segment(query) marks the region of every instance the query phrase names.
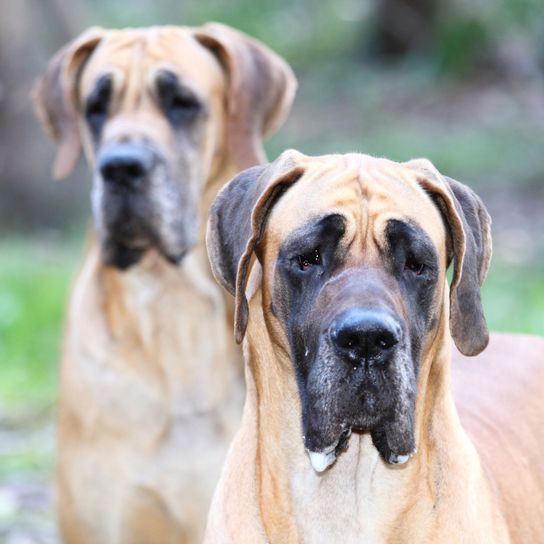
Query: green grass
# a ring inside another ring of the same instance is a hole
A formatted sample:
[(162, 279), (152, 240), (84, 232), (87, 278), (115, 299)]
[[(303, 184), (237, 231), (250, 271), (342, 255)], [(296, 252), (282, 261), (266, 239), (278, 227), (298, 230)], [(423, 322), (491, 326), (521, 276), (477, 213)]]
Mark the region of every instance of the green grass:
[(18, 239), (0, 244), (0, 410), (20, 408), (30, 405), (45, 407), (53, 405), (56, 397), (57, 370), (62, 322), (66, 297), (71, 278), (74, 272), (79, 252), (71, 241), (65, 246), (31, 240)]
[[(36, 443), (33, 447), (29, 447), (25, 444), (20, 450), (9, 452), (8, 454), (4, 453), (0, 458), (0, 482), (5, 478), (18, 474), (30, 472), (37, 474), (44, 474), (51, 470), (53, 462), (51, 446), (43, 448), (45, 445)], [(25, 428), (26, 432), (33, 433), (26, 428)]]
[[(35, 240), (18, 240), (0, 244), (0, 374), (0, 409), (39, 409), (53, 406), (56, 398), (59, 351), (64, 310), (69, 288), (81, 251), (79, 247), (83, 242), (70, 240), (65, 243), (45, 244)], [(494, 330), (531, 333), (544, 335), (544, 262), (537, 261), (521, 266), (495, 262), (483, 290), (483, 300), (490, 328)]]

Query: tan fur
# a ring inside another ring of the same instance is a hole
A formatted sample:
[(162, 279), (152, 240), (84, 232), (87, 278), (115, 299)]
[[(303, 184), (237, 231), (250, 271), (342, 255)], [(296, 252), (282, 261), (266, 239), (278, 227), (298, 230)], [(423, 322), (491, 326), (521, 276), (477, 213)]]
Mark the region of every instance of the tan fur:
[[(438, 209), (423, 190), (412, 163), (400, 164), (364, 156), (332, 156), (313, 158), (287, 151), (277, 162), (304, 169), (304, 175), (281, 196), (270, 215), (246, 289), (250, 312), (244, 344), (248, 390), (242, 424), (231, 448), (210, 511), (205, 542), (246, 544), (269, 543), (472, 543), (476, 544), (517, 542), (521, 544), (541, 542), (544, 531), (544, 468), (541, 451), (544, 445), (541, 392), (544, 381), (544, 340), (528, 337), (494, 336), (486, 353), (475, 359), (460, 362), (458, 353), (451, 361), (452, 341), (449, 326), (449, 291), (446, 281), (446, 232)], [(383, 462), (368, 435), (353, 434), (348, 448), (328, 471), (318, 475), (312, 468), (303, 447), (300, 402), (286, 338), (281, 325), (269, 310), (274, 278), (274, 267), (280, 244), (289, 233), (315, 213), (340, 211), (349, 218), (345, 239), (351, 243), (347, 264), (376, 262), (385, 220), (392, 217), (414, 219), (425, 229), (440, 253), (441, 285), (435, 301), (438, 323), (435, 336), (427, 338), (420, 370), (416, 411), (416, 439), (418, 452), (406, 465), (392, 466)], [(450, 387), (452, 369), (461, 421)]]
[[(204, 242), (205, 218), (210, 204), (221, 185), (238, 170), (263, 159), (262, 136), (279, 126), (292, 102), (296, 85), (292, 72), (280, 58), (254, 40), (224, 25), (213, 24), (198, 28), (162, 27), (116, 31), (93, 28), (64, 48), (53, 59), (36, 88), (34, 97), (40, 118), (59, 145), (54, 174), (61, 177), (69, 173), (77, 160), (81, 144), (92, 167), (96, 159), (91, 136), (82, 116), (83, 105), (98, 77), (106, 71), (113, 73), (115, 92), (112, 103), (116, 113), (105, 125), (102, 141), (115, 141), (127, 135), (148, 138), (173, 162), (177, 158), (173, 132), (153, 99), (152, 79), (162, 67), (173, 71), (207, 103), (204, 143), (190, 160), (198, 166), (201, 178), (179, 182), (197, 184), (192, 188), (199, 193), (200, 226), (197, 244), (176, 268), (151, 249), (131, 270), (123, 272), (103, 264), (98, 238), (93, 234), (71, 296), (65, 332), (60, 386), (57, 477), (58, 511), (62, 536), (67, 543), (115, 544), (200, 543), (209, 503), (227, 447), (239, 421), (244, 388), (239, 349), (232, 340), (233, 306), (213, 280), (206, 255)], [(203, 43), (208, 40), (220, 46), (229, 66)], [(258, 91), (264, 98), (261, 106), (245, 103)], [(237, 146), (246, 150), (241, 158), (233, 150)], [(263, 80), (269, 85), (264, 95), (259, 90)], [(240, 126), (235, 114), (252, 127)], [(264, 100), (273, 91), (276, 102)], [(238, 87), (232, 87), (233, 69)]]

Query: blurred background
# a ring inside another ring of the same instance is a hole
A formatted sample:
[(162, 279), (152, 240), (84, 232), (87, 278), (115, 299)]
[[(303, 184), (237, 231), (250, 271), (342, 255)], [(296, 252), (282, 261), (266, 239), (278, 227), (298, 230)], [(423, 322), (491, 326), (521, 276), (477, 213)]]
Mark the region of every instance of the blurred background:
[(34, 119), (28, 96), (34, 79), (55, 51), (90, 25), (117, 27), (163, 24), (198, 25), (211, 20), (228, 23), (266, 42), (292, 64), (299, 80), (299, 92), (291, 116), (280, 133), (266, 144), (271, 159), (288, 146), (309, 153), (360, 151), (399, 160), (426, 156), (444, 173), (474, 187), (493, 215), (494, 261), (482, 296), (491, 329), (544, 334), (544, 3), (540, 0), (135, 0), (1, 0), (0, 5), (0, 543), (17, 544), (56, 542), (49, 485), (54, 459), (54, 427), (59, 346), (66, 297), (83, 250), (85, 230), (90, 220), (89, 207), (90, 176), (84, 164), (67, 180), (55, 183), (50, 176), (54, 149)]

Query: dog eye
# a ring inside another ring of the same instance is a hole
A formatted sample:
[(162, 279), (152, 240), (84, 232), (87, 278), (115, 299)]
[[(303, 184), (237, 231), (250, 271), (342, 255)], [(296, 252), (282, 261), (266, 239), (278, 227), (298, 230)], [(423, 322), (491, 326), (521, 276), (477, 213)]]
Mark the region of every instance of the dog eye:
[(414, 255), (410, 253), (406, 259), (405, 266), (405, 270), (408, 270), (418, 276), (421, 276), (426, 269), (426, 265), (420, 262)]
[(200, 104), (192, 97), (188, 96), (184, 96), (181, 94), (177, 94), (172, 96), (166, 106), (167, 113), (174, 123), (178, 123), (185, 120), (188, 121), (195, 117), (200, 108)]
[(87, 101), (85, 109), (85, 117), (93, 133), (97, 138), (108, 114), (108, 108), (112, 90), (111, 77), (105, 76), (99, 80), (94, 90)]
[(105, 100), (99, 98), (88, 102), (90, 103), (87, 104), (86, 115), (87, 117), (100, 116), (107, 114), (107, 104)]
[(157, 84), (160, 106), (172, 124), (177, 125), (193, 121), (202, 108), (201, 104), (191, 91), (182, 87), (178, 82), (177, 78), (174, 74), (164, 73), (159, 79)]
[(309, 253), (308, 254), (300, 255), (297, 258), (300, 270), (305, 271), (312, 267), (312, 266), (321, 264), (321, 257), (319, 249), (316, 249)]

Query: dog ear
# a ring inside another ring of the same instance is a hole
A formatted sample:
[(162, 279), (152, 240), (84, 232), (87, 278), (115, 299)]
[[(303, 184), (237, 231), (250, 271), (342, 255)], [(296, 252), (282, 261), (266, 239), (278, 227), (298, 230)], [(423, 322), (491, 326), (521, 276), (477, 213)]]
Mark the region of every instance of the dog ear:
[(35, 84), (32, 95), (35, 111), (45, 129), (50, 136), (58, 145), (58, 149), (53, 169), (53, 176), (58, 179), (63, 178), (70, 174), (77, 162), (80, 154), (81, 142), (78, 126), (77, 105), (78, 96), (77, 89), (79, 78), (84, 64), (94, 49), (107, 32), (97, 26), (89, 29), (76, 39), (59, 50), (49, 62), (45, 71)]
[(249, 310), (245, 290), (253, 254), (264, 233), (268, 216), (274, 204), (283, 193), (302, 176), (304, 169), (297, 164), (298, 151), (285, 151), (274, 163), (249, 168), (230, 181), (219, 193), (210, 209), (206, 240), (212, 271), (217, 281), (235, 297), (235, 318), (234, 329), (236, 341), (241, 343), (247, 326)]
[(431, 163), (425, 160), (418, 160), (409, 162), (425, 175), (418, 180), (424, 189), (432, 196), (440, 209), (448, 225), (452, 243), (454, 270), (450, 293), (450, 331), (457, 347), (464, 355), (473, 356), (484, 350), (489, 340), (489, 333), (483, 311), (480, 294), (480, 289), (487, 275), (492, 253), (491, 228), (491, 219), (482, 201), (470, 188), (450, 178), (440, 175)]
[(197, 30), (195, 34), (196, 39), (216, 56), (226, 72), (228, 81), (228, 151), (239, 170), (261, 163), (265, 160), (262, 144), (262, 138), (272, 133), (282, 124), (290, 110), (294, 99), (297, 85), (296, 79), (289, 65), (278, 55), (263, 44), (232, 28), (218, 23), (209, 23)]

